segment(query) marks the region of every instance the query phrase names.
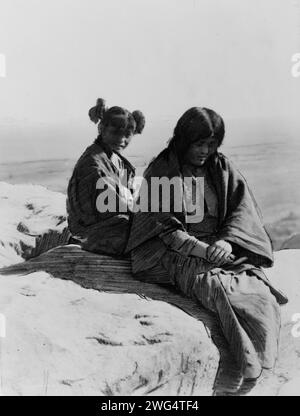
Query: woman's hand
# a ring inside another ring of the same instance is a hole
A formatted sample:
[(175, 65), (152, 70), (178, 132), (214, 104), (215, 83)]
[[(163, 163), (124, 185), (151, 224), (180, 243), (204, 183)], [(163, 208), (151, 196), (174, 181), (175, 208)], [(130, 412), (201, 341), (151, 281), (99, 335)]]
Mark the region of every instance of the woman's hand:
[(208, 261), (217, 265), (220, 266), (227, 263), (231, 263), (233, 261), (234, 257), (231, 253), (232, 253), (232, 248), (231, 244), (224, 240), (218, 240), (207, 248), (206, 257)]

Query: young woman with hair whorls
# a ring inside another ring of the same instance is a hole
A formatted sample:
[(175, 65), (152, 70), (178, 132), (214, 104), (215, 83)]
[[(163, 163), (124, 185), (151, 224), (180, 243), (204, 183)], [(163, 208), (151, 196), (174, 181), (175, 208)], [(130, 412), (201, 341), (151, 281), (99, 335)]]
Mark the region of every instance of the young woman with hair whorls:
[[(129, 234), (130, 221), (132, 213), (133, 195), (132, 184), (135, 173), (135, 169), (121, 153), (129, 144), (133, 136), (142, 133), (145, 123), (145, 118), (140, 111), (130, 112), (124, 108), (116, 106), (106, 109), (104, 99), (98, 99), (96, 105), (89, 110), (89, 118), (98, 125), (98, 136), (94, 143), (87, 148), (77, 162), (68, 186), (68, 197), (67, 202), (68, 224), (74, 240), (79, 242), (84, 249), (92, 252), (118, 256), (123, 255)], [(117, 203), (115, 209), (106, 211), (99, 209), (98, 200), (108, 190)]]

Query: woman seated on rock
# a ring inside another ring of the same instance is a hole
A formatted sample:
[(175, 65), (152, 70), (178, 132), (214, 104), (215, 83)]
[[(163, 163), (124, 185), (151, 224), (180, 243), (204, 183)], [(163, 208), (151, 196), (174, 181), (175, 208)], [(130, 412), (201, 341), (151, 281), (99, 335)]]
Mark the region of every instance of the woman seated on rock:
[[(143, 281), (171, 285), (216, 315), (229, 346), (230, 351), (244, 380), (257, 379), (264, 368), (273, 368), (277, 355), (280, 325), (280, 310), (279, 305), (287, 302), (285, 296), (273, 287), (266, 277), (261, 267), (271, 267), (273, 263), (272, 245), (263, 225), (260, 212), (245, 179), (228, 158), (218, 151), (225, 134), (224, 122), (220, 116), (210, 109), (194, 107), (184, 113), (176, 125), (173, 136), (168, 145), (150, 164), (146, 170), (144, 176), (148, 191), (153, 178), (179, 179), (183, 190), (181, 210), (175, 209), (175, 198), (178, 206), (178, 188), (170, 198), (170, 207), (167, 213), (161, 206), (169, 197), (163, 194), (159, 202), (159, 212), (151, 212), (150, 202), (146, 213), (144, 208), (135, 212), (127, 249), (131, 253), (133, 273), (138, 279)], [(194, 196), (199, 177), (204, 178), (204, 212), (197, 222), (191, 220), (193, 212), (187, 211), (189, 197)], [(145, 194), (140, 191), (140, 203)]]
[(98, 124), (99, 135), (92, 145), (88, 147), (77, 162), (68, 186), (67, 212), (69, 228), (74, 238), (80, 241), (83, 248), (91, 252), (113, 255), (122, 255), (128, 239), (132, 204), (132, 184), (135, 173), (134, 167), (120, 154), (129, 144), (133, 135), (142, 133), (145, 123), (144, 115), (139, 111), (130, 112), (122, 107), (116, 106), (106, 109), (104, 99), (98, 99), (96, 106), (90, 109), (89, 116), (92, 121)]

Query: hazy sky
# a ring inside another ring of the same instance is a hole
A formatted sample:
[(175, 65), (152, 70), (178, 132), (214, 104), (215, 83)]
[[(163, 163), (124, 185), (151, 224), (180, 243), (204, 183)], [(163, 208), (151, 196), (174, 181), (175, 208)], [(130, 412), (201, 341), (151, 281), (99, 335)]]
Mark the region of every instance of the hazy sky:
[(140, 109), (146, 114), (147, 128), (143, 137), (136, 139), (138, 152), (152, 141), (165, 140), (182, 112), (193, 105), (206, 106), (217, 110), (229, 123), (229, 130), (238, 135), (238, 124), (231, 125), (230, 120), (257, 119), (263, 129), (270, 121), (287, 131), (293, 121), (297, 121), (300, 105), (300, 80), (291, 76), (291, 56), (300, 50), (300, 0), (0, 0), (0, 53), (6, 56), (6, 78), (0, 78), (0, 141), (1, 161), (13, 158), (75, 157), (96, 136), (96, 127), (88, 119), (87, 112), (98, 96), (105, 98), (108, 105), (121, 105), (131, 110)]

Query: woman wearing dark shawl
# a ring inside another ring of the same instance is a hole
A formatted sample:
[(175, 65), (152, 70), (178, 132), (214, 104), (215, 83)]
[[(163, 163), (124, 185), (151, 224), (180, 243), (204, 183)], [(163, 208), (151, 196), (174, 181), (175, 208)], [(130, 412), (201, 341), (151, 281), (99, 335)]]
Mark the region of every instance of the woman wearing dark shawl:
[[(151, 199), (150, 185), (153, 178), (179, 178), (182, 185), (182, 210), (175, 209), (175, 196), (178, 200), (178, 191), (170, 199), (170, 207), (168, 212), (163, 212), (162, 204), (166, 196), (161, 194), (159, 212), (151, 212), (150, 202), (147, 210), (136, 210), (134, 217), (127, 249), (131, 253), (133, 272), (138, 279), (145, 281), (172, 285), (185, 295), (199, 302), (202, 306), (215, 314), (219, 320), (223, 334), (228, 342), (230, 351), (244, 380), (257, 379), (261, 374), (263, 368), (273, 368), (277, 355), (280, 326), (280, 312), (279, 305), (287, 302), (285, 296), (273, 287), (264, 274), (262, 267), (271, 267), (273, 263), (272, 245), (263, 225), (261, 214), (244, 177), (218, 149), (222, 143), (225, 132), (224, 123), (221, 117), (213, 111), (205, 108), (193, 107), (184, 113), (178, 122), (168, 146), (153, 160), (145, 171), (144, 178)], [(197, 222), (189, 221), (191, 213), (187, 211), (188, 195), (195, 190), (199, 176), (204, 178), (204, 213)], [(187, 177), (192, 179), (191, 190), (184, 184)]]
[[(145, 122), (143, 114), (139, 111), (130, 112), (122, 107), (116, 106), (106, 109), (104, 99), (98, 99), (96, 106), (90, 109), (89, 116), (94, 123), (98, 123), (99, 135), (92, 145), (88, 147), (77, 162), (68, 186), (67, 212), (68, 216), (68, 226), (75, 240), (79, 241), (85, 250), (112, 255), (123, 255), (128, 240), (133, 200), (132, 189), (132, 184), (136, 169), (120, 154), (129, 144), (134, 134), (140, 134), (144, 128)], [(111, 207), (106, 199), (113, 202)]]

